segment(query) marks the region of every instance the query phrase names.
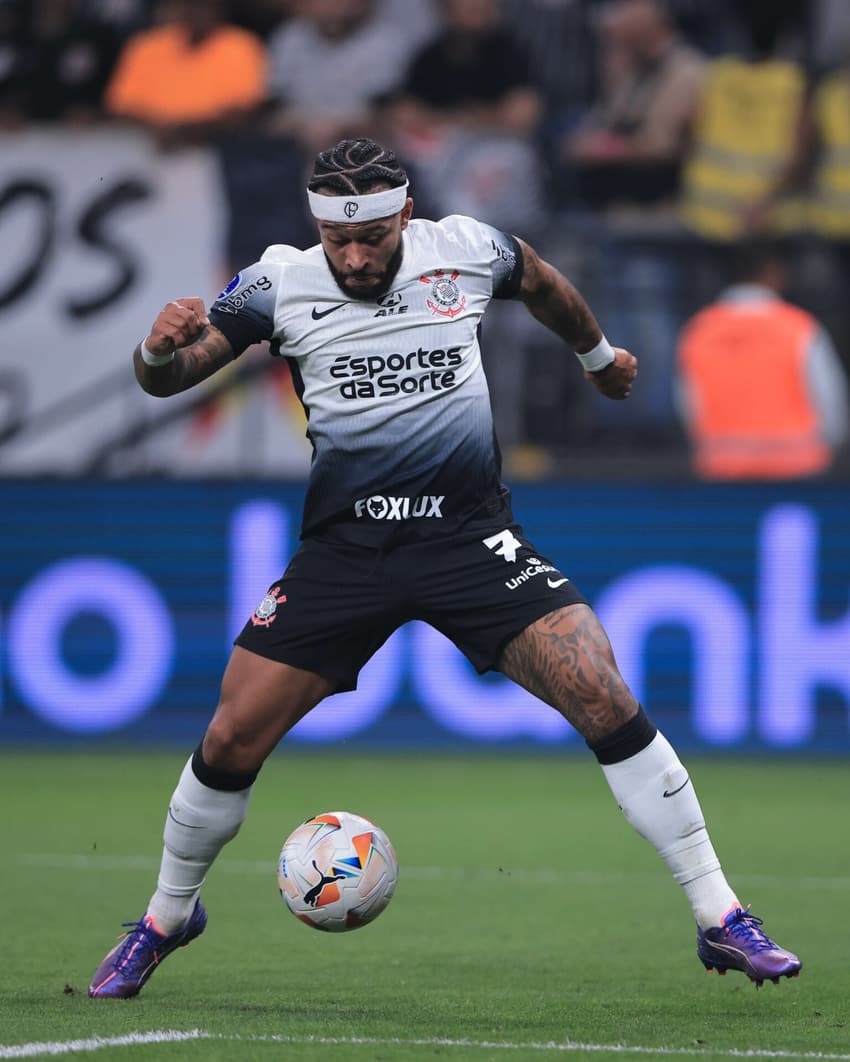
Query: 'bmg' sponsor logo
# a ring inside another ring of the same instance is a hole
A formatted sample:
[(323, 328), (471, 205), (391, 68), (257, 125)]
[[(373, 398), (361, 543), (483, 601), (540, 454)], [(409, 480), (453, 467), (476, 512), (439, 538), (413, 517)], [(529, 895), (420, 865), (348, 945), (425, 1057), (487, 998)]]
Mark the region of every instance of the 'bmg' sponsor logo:
[(272, 286), (271, 280), (265, 275), (259, 277), (240, 290), (236, 291), (241, 279), (241, 274), (237, 274), (219, 295), (215, 304), (215, 309), (236, 315), (259, 290), (265, 292), (270, 290)]
[(358, 519), (366, 517), (378, 520), (401, 520), (411, 518), (442, 518), (441, 506), (446, 496), (422, 496), (414, 498), (375, 495), (368, 498), (357, 500), (354, 505), (355, 514)]
[(387, 356), (375, 355), (356, 356), (342, 355), (335, 357), (329, 373), (333, 379), (346, 381), (339, 386), (340, 395), (346, 399), (390, 397), (401, 394), (409, 395), (450, 389), (456, 385), (456, 368), (462, 363), (461, 346), (445, 349), (426, 350), (422, 348), (406, 353), (394, 353)]

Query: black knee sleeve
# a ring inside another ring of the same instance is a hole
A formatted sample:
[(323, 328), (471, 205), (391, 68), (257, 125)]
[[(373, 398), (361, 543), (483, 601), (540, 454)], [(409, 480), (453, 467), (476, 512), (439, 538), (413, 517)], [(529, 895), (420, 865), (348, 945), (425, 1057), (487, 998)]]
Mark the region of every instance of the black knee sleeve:
[(587, 745), (596, 756), (600, 764), (607, 765), (621, 762), (635, 755), (649, 745), (657, 735), (657, 729), (639, 704), (637, 714), (625, 724), (610, 734), (596, 742), (586, 741)]
[(256, 779), (260, 769), (245, 772), (231, 771), (211, 766), (203, 760), (202, 741), (195, 751), (192, 758), (192, 770), (198, 780), (204, 785), (211, 789), (229, 792), (241, 791), (250, 787)]

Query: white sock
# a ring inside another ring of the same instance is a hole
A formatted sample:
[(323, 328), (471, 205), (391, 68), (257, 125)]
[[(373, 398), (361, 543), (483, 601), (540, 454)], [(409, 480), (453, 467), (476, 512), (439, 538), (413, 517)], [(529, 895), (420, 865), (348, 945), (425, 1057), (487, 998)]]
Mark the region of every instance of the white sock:
[(147, 911), (159, 931), (168, 934), (183, 926), (190, 917), (207, 871), (225, 844), (237, 834), (247, 813), (252, 787), (236, 791), (215, 790), (201, 783), (193, 772), (191, 758), (184, 768), (170, 803), (163, 836), (164, 846), (156, 891), (151, 898)]
[(688, 774), (665, 737), (659, 732), (650, 744), (635, 755), (618, 763), (601, 765), (609, 785), (622, 811), (633, 828), (653, 845), (667, 864), (689, 900), (697, 923), (702, 928), (720, 925), (724, 915), (740, 904), (726, 880), (706, 829), (703, 813)]

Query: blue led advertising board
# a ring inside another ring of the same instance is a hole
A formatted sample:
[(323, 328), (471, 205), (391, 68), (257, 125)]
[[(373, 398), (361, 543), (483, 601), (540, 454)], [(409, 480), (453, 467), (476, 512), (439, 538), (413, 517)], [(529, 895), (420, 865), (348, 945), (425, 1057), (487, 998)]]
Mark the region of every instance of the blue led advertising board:
[[(514, 510), (533, 542), (592, 602), (609, 633), (622, 671), (651, 716), (679, 748), (774, 753), (850, 753), (850, 508), (845, 491), (836, 485), (748, 486), (558, 484), (514, 489)], [(81, 483), (6, 481), (0, 518), (0, 742), (195, 743), (214, 707), (230, 643), (296, 549), (303, 488), (275, 483)], [(451, 643), (423, 623), (413, 623), (396, 632), (362, 672), (358, 692), (331, 697), (298, 725), (288, 741), (408, 748), (506, 745), (582, 747), (579, 737), (557, 714), (497, 674), (479, 677)]]

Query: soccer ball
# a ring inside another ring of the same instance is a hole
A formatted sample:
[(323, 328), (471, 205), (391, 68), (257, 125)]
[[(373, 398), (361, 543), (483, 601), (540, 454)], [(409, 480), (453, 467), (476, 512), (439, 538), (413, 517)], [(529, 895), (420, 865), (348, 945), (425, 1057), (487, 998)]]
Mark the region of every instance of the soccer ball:
[(285, 841), (278, 861), (278, 885), (285, 904), (296, 917), (313, 928), (333, 932), (341, 932), (358, 928), (374, 920), (389, 904), (397, 884), (398, 864), (396, 855), (388, 836), (375, 824), (356, 814), (340, 811), (315, 815), (296, 828)]

